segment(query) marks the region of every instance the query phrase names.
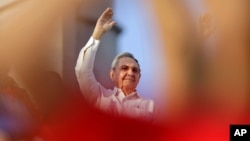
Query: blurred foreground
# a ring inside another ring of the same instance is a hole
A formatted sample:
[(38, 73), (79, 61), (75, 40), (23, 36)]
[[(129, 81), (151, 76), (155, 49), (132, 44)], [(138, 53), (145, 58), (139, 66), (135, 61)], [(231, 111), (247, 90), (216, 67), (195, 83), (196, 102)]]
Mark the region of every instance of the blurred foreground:
[[(250, 35), (249, 1), (245, 0), (219, 1), (214, 0), (192, 1), (204, 11), (195, 13), (196, 17), (192, 13), (192, 7), (182, 0), (168, 0), (164, 1), (158, 0), (151, 2), (155, 17), (158, 26), (153, 28), (159, 32), (161, 38), (162, 46), (159, 50), (166, 59), (162, 61), (162, 70), (168, 70), (167, 77), (160, 77), (159, 82), (169, 85), (159, 88), (159, 98), (164, 106), (159, 108), (157, 119), (153, 124), (126, 118), (115, 118), (109, 115), (105, 114), (86, 103), (76, 86), (72, 89), (67, 88), (72, 85), (71, 79), (75, 79), (74, 74), (61, 78), (61, 72), (51, 71), (50, 67), (65, 65), (64, 68), (72, 68), (60, 62), (55, 64), (47, 53), (57, 54), (55, 58), (60, 57), (58, 50), (51, 51), (48, 47), (47, 40), (53, 40), (52, 45), (60, 47), (61, 38), (51, 38), (51, 29), (60, 22), (62, 16), (76, 12), (80, 5), (89, 6), (85, 1), (73, 0), (51, 0), (35, 1), (28, 0), (19, 2), (15, 2), (10, 5), (4, 3), (0, 10), (0, 86), (1, 90), (0, 103), (0, 139), (4, 141), (13, 140), (40, 140), (49, 141), (90, 140), (97, 141), (136, 140), (163, 141), (167, 140), (176, 141), (188, 140), (193, 141), (229, 140), (229, 124), (242, 123), (246, 124), (250, 122), (249, 79), (249, 39)], [(62, 60), (76, 57), (71, 54), (67, 54)], [(69, 45), (66, 51), (72, 50)], [(70, 61), (66, 64), (74, 65)]]

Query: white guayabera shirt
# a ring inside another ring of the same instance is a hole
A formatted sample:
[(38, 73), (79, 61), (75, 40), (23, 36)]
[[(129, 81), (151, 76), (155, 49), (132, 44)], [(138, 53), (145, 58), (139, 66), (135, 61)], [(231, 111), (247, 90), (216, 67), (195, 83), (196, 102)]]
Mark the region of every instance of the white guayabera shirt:
[(150, 122), (153, 118), (154, 108), (154, 102), (151, 100), (146, 100), (140, 97), (136, 91), (126, 96), (124, 94), (121, 89), (115, 87), (113, 90), (104, 88), (96, 79), (93, 72), (94, 62), (96, 53), (100, 43), (100, 41), (96, 40), (91, 37), (85, 46), (81, 50), (77, 62), (75, 69), (76, 74), (78, 82), (80, 86), (81, 91), (83, 95), (88, 101), (93, 103), (99, 108), (112, 114), (115, 116), (129, 116), (129, 117), (142, 119)]

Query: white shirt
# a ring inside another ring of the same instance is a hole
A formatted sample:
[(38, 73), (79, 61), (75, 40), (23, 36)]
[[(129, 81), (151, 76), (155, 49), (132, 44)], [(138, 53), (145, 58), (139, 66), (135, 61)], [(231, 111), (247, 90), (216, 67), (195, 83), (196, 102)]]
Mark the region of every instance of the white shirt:
[(114, 115), (115, 116), (120, 116), (120, 115), (147, 120), (152, 120), (154, 111), (154, 102), (151, 100), (146, 100), (140, 97), (136, 91), (126, 96), (124, 94), (121, 89), (115, 87), (113, 90), (104, 88), (96, 79), (93, 72), (94, 63), (96, 52), (99, 46), (100, 42), (99, 40), (96, 40), (91, 37), (85, 46), (81, 50), (77, 62), (75, 69), (76, 74), (79, 85), (82, 93), (85, 98), (90, 102), (94, 103), (97, 107)]

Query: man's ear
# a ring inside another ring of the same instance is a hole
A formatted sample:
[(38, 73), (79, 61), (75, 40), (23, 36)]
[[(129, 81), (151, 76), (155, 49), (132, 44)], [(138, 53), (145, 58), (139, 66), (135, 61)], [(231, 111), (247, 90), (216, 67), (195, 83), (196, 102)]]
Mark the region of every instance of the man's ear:
[(206, 13), (202, 15), (199, 17), (198, 25), (199, 27), (199, 32), (202, 39), (206, 39), (210, 36), (212, 31), (212, 27), (211, 16)]
[(114, 70), (112, 68), (110, 71), (110, 77), (113, 82), (114, 80)]

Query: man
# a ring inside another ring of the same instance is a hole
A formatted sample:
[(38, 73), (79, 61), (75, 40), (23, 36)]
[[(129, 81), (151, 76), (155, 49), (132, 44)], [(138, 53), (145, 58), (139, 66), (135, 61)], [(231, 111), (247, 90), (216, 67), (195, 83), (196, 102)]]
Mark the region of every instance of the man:
[(136, 88), (141, 76), (141, 73), (139, 64), (132, 54), (128, 53), (124, 53), (117, 56), (115, 58), (113, 61), (110, 72), (110, 77), (116, 87), (112, 90), (104, 88), (101, 84), (97, 82), (94, 75), (93, 70), (95, 56), (99, 45), (101, 37), (109, 30), (110, 30), (115, 23), (112, 19), (113, 13), (111, 8), (107, 8), (99, 18), (91, 38), (86, 45), (80, 52), (75, 69), (77, 78), (80, 86), (81, 91), (85, 98), (89, 101), (93, 103), (98, 107), (116, 116), (126, 116), (148, 120), (152, 119), (154, 104), (152, 100), (145, 100), (140, 97), (137, 92)]

